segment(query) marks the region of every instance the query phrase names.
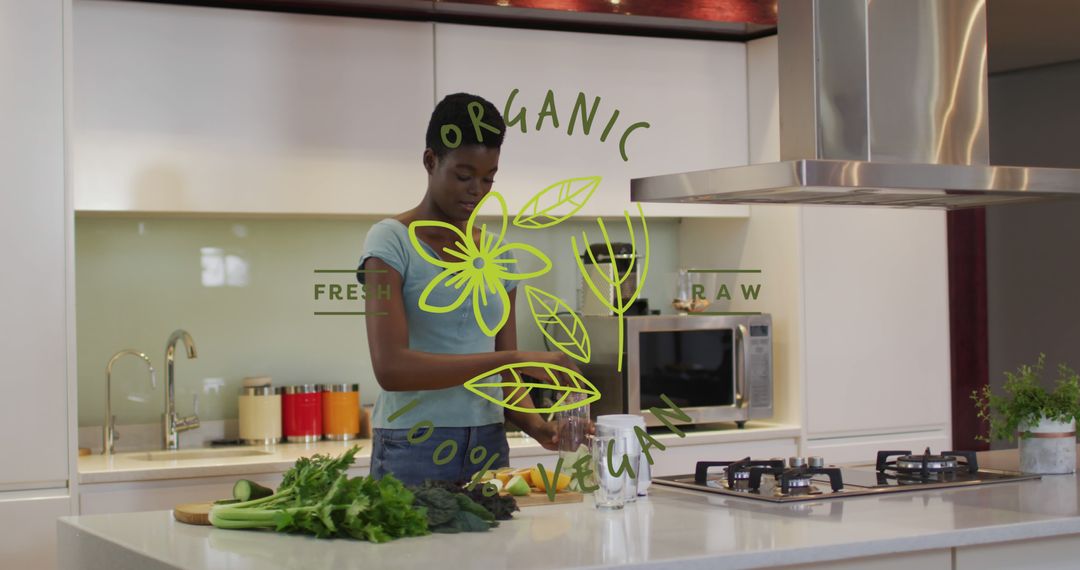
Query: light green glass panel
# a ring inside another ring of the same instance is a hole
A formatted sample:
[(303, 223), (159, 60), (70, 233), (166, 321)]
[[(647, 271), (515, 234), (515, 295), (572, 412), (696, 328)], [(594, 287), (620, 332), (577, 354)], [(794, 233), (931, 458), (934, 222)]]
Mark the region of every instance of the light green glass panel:
[[(269, 375), (276, 386), (307, 382), (359, 382), (363, 402), (373, 404), (379, 389), (370, 365), (363, 316), (315, 316), (316, 311), (363, 311), (363, 301), (314, 299), (315, 285), (356, 283), (351, 274), (315, 274), (313, 270), (354, 268), (372, 220), (290, 219), (188, 219), (79, 216), (76, 221), (76, 296), (80, 426), (101, 425), (104, 413), (105, 365), (116, 350), (134, 348), (148, 353), (158, 370), (158, 387), (152, 390), (142, 362), (128, 357), (113, 367), (113, 410), (120, 424), (159, 422), (163, 410), (165, 340), (174, 329), (183, 328), (193, 335), (199, 355), (190, 361), (178, 350), (175, 368), (177, 403), (180, 414), (190, 413), (193, 394), (199, 393), (202, 420), (236, 418), (236, 395), (244, 376)], [(587, 230), (591, 239), (600, 240), (595, 222), (573, 220), (539, 232), (510, 228), (506, 239), (532, 244), (552, 257), (553, 270), (529, 282), (564, 299), (576, 308), (578, 277), (569, 238)], [(653, 256), (644, 292), (653, 307), (669, 312), (676, 277), (678, 221), (653, 219), (649, 224)], [(543, 350), (542, 337), (531, 320), (526, 302), (518, 303), (518, 339), (522, 349)], [(625, 225), (616, 220), (608, 226), (613, 240), (627, 239)]]

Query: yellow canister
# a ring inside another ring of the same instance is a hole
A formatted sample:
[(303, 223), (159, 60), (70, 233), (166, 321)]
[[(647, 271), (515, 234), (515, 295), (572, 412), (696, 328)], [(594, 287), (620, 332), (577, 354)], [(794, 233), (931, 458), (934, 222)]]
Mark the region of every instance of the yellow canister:
[(238, 399), (239, 425), (239, 437), (245, 444), (259, 445), (274, 444), (280, 441), (282, 434), (281, 409), (281, 396), (275, 393), (274, 389), (266, 384), (262, 386), (248, 386), (241, 388)]
[(323, 415), (323, 433), (326, 438), (332, 440), (348, 440), (357, 438), (360, 430), (360, 397), (358, 384), (327, 384), (322, 395)]

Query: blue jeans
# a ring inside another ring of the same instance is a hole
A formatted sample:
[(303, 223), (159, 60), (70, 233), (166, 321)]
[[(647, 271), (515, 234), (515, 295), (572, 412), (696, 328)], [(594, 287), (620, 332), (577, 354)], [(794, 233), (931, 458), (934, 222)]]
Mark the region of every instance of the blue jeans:
[(377, 479), (389, 473), (407, 485), (420, 485), (427, 479), (460, 482), (468, 481), (497, 454), (496, 458), (488, 469), (507, 467), (509, 451), (503, 424), (490, 424), (476, 427), (419, 427), (413, 431), (411, 441), (409, 435), (410, 429), (373, 429), (370, 474)]

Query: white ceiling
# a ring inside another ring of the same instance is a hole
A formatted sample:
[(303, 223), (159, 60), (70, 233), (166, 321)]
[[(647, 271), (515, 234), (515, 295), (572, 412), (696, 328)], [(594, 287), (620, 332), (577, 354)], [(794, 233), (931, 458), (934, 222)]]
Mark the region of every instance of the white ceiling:
[(1080, 59), (1080, 0), (988, 0), (987, 13), (989, 71), (993, 73)]

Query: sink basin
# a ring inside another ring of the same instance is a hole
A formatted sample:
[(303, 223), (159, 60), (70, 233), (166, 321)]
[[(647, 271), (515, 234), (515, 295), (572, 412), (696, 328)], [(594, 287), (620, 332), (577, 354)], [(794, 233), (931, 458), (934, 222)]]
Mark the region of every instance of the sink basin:
[(133, 459), (148, 461), (168, 461), (214, 459), (249, 457), (269, 455), (268, 451), (253, 449), (191, 449), (193, 450), (161, 451), (149, 452), (133, 455)]

